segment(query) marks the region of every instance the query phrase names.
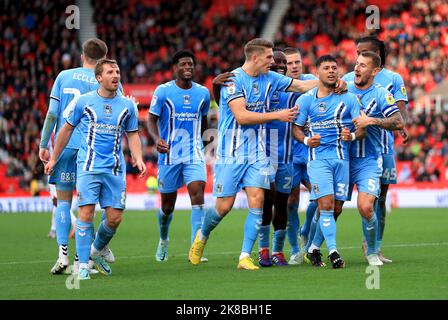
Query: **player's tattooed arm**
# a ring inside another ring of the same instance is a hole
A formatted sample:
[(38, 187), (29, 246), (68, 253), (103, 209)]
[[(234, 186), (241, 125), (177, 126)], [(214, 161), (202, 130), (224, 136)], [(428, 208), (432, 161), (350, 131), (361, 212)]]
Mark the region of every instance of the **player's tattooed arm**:
[(341, 140), (349, 142), (351, 141), (364, 139), (367, 133), (367, 129), (365, 127), (363, 128), (360, 127), (356, 128), (355, 132), (350, 132), (350, 130), (346, 127), (344, 127), (341, 133)]
[(305, 128), (304, 126), (294, 125), (292, 129), (292, 133), (294, 138), (300, 142), (310, 147), (314, 148), (319, 146), (320, 144), (320, 135), (314, 135), (310, 137), (306, 137), (305, 132)]
[[(396, 104), (399, 109), (404, 121), (404, 124), (405, 126), (410, 123), (409, 115), (407, 110), (405, 101), (397, 101)], [(407, 143), (409, 139), (409, 135), (405, 127), (403, 129), (399, 131), (399, 132), (403, 139), (403, 143), (405, 144)]]
[(404, 122), (402, 117), (399, 112), (394, 113), (393, 115), (387, 118), (377, 118), (369, 117), (362, 111), (360, 116), (353, 120), (353, 122), (357, 128), (365, 128), (372, 125), (374, 126), (378, 126), (384, 129), (392, 131), (397, 130), (403, 130), (404, 126)]

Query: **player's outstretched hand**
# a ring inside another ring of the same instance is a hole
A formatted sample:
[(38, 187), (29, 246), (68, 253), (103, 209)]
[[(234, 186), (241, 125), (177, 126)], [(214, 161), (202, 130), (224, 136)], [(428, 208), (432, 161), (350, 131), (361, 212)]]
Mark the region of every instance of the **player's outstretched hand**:
[(345, 80), (341, 79), (340, 78), (336, 84), (334, 92), (337, 94), (341, 94), (347, 92), (347, 84)]
[(139, 178), (143, 178), (145, 176), (146, 172), (146, 166), (142, 159), (136, 159), (133, 164), (132, 163), (133, 167), (137, 167), (140, 173), (139, 176)]
[(55, 163), (55, 160), (51, 159), (45, 164), (44, 172), (46, 175), (50, 175), (52, 174)]
[(48, 163), (50, 159), (50, 154), (48, 149), (44, 148), (39, 148), (39, 158), (42, 162), (44, 165)]
[(159, 153), (168, 153), (170, 148), (169, 144), (167, 144), (164, 140), (160, 139), (157, 143), (156, 148)]
[(356, 128), (364, 128), (370, 125), (370, 121), (371, 119), (363, 112), (365, 111), (361, 111), (359, 116), (356, 118), (352, 120), (352, 121)]
[(342, 129), (341, 136), (341, 140), (344, 141), (350, 142), (352, 139), (350, 131), (347, 127), (345, 127)]
[(315, 134), (317, 135), (314, 135), (309, 138), (308, 137), (307, 145), (310, 147), (315, 148), (319, 146), (320, 146), (320, 140), (321, 138), (319, 134)]
[(294, 122), (298, 113), (298, 106), (294, 106), (293, 108), (280, 110), (281, 111), (277, 111), (277, 116), (278, 116), (277, 120), (284, 122)]
[(227, 86), (234, 82), (232, 78), (235, 76), (234, 73), (230, 72), (226, 72), (218, 75), (212, 80), (212, 85), (223, 86)]
[(409, 140), (409, 135), (406, 129), (402, 129), (404, 130), (400, 130), (399, 133), (402, 136), (403, 140), (403, 144), (406, 144)]

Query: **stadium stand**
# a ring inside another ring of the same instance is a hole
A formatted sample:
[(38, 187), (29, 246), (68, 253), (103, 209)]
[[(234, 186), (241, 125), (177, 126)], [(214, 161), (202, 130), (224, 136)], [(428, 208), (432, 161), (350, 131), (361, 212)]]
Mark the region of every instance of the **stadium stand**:
[[(123, 83), (146, 84), (159, 84), (172, 78), (169, 58), (178, 49), (187, 48), (195, 52), (198, 61), (197, 66), (196, 81), (211, 88), (211, 81), (215, 75), (240, 65), (243, 58), (242, 43), (260, 34), (272, 6), (273, 0), (247, 0), (224, 5), (217, 0), (181, 1), (135, 0), (125, 1), (116, 0), (103, 3), (92, 1), (98, 37), (106, 41), (110, 49), (109, 56), (118, 60), (121, 68)], [(0, 194), (29, 194), (30, 181), (38, 179), (45, 181), (37, 155), (41, 127), (45, 116), (50, 89), (56, 76), (61, 70), (79, 65), (80, 46), (76, 30), (65, 29), (65, 7), (73, 3), (69, 1), (47, 2), (18, 0), (3, 2), (0, 18), (0, 108)], [(410, 1), (381, 1), (381, 39), (386, 39), (388, 55), (387, 66), (403, 75), (410, 95), (410, 109), (415, 108), (417, 100), (448, 77), (448, 4), (442, 0), (408, 2)], [(338, 0), (309, 2), (304, 0), (293, 1), (275, 37), (275, 42), (279, 47), (290, 46), (299, 47), (303, 53), (305, 72), (313, 72), (312, 62), (322, 53), (335, 53), (344, 72), (352, 69), (356, 54), (354, 39), (364, 34), (365, 9), (367, 1)], [(415, 110), (410, 128), (411, 140), (405, 147), (396, 139), (401, 181), (447, 181), (448, 155), (447, 114), (440, 115), (430, 110)], [(145, 126), (141, 124), (142, 140), (149, 171), (155, 175), (157, 155)], [(145, 189), (145, 183), (130, 183), (137, 192)], [(132, 174), (132, 167), (128, 165), (128, 171)]]

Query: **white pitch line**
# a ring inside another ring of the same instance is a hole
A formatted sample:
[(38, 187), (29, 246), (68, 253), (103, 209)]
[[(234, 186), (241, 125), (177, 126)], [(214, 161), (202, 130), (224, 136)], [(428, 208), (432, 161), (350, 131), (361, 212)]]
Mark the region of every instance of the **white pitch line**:
[[(439, 242), (437, 243), (426, 243), (404, 244), (400, 244), (384, 245), (381, 247), (388, 248), (393, 248), (420, 247), (439, 246), (443, 246), (448, 245), (448, 242)], [(53, 260), (37, 260), (35, 261), (25, 261), (21, 262), (17, 261), (5, 262), (0, 262), (0, 266), (3, 265), (29, 264), (33, 264), (50, 263), (55, 261)], [(126, 256), (118, 257), (118, 259), (137, 259), (150, 258), (154, 255), (143, 255), (141, 256)], [(224, 255), (237, 254), (241, 252), (232, 251), (230, 252), (222, 252), (212, 253), (208, 252), (206, 256)], [(343, 250), (347, 250), (360, 249), (361, 251), (361, 246), (351, 246), (347, 247), (340, 247), (337, 249)], [(175, 254), (174, 256), (180, 257), (187, 256), (187, 254)]]

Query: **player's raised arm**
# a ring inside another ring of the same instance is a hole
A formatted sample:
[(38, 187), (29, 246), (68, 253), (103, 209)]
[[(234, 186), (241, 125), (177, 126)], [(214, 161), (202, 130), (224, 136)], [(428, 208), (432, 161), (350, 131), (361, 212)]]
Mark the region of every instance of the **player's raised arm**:
[(284, 109), (280, 111), (273, 112), (267, 113), (260, 113), (248, 111), (246, 108), (246, 99), (242, 97), (233, 100), (229, 102), (229, 106), (237, 121), (241, 125), (250, 125), (261, 124), (276, 120), (284, 122), (293, 122), (296, 118), (298, 108), (296, 107), (289, 109)]
[(287, 91), (297, 92), (302, 93), (306, 92), (317, 86), (319, 82), (319, 80), (303, 80), (293, 79)]

